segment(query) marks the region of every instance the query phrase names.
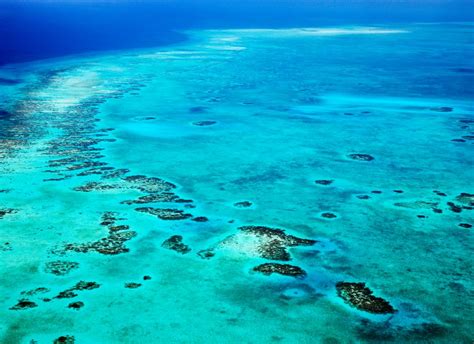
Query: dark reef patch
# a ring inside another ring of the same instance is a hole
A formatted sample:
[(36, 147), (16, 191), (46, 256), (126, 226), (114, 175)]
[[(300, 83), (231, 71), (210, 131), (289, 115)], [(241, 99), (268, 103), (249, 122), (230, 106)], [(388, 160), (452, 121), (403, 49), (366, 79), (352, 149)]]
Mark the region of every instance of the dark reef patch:
[(338, 296), (344, 300), (348, 304), (360, 310), (375, 314), (392, 314), (397, 311), (390, 305), (390, 303), (382, 298), (374, 296), (372, 291), (363, 283), (337, 282), (336, 287)]
[(45, 287), (39, 287), (31, 290), (23, 291), (22, 290), (21, 295), (32, 296), (39, 294), (47, 293), (51, 290)]
[(140, 208), (136, 208), (135, 210), (139, 212), (147, 213), (151, 215), (153, 215), (161, 219), (162, 220), (183, 220), (188, 219), (193, 217), (190, 213), (186, 213), (182, 210), (176, 209), (166, 209), (146, 207), (142, 207)]
[(318, 185), (326, 186), (330, 185), (335, 181), (333, 180), (326, 179), (322, 180), (315, 180), (315, 183)]
[(129, 252), (129, 248), (125, 247), (125, 242), (133, 238), (138, 234), (134, 231), (130, 230), (128, 225), (115, 225), (116, 221), (125, 219), (121, 218), (116, 218), (116, 213), (112, 212), (105, 212), (101, 218), (101, 226), (108, 226), (108, 236), (95, 241), (83, 243), (70, 243), (66, 244), (61, 248), (52, 250), (52, 253), (60, 255), (64, 254), (67, 251), (72, 251), (80, 253), (96, 252), (107, 255), (114, 255)]
[(429, 108), (430, 111), (439, 112), (452, 112), (453, 110), (453, 108), (451, 107), (443, 106), (441, 107), (433, 107)]
[(168, 192), (177, 187), (175, 185), (160, 178), (152, 177), (148, 177), (141, 175), (137, 175), (133, 176), (129, 176), (124, 178), (125, 181), (132, 184), (133, 187), (140, 191), (151, 194), (153, 193)]
[(462, 192), (464, 193), (459, 194), (455, 199), (459, 202), (463, 204), (463, 205), (474, 206), (474, 194), (466, 193)]
[(77, 284), (70, 288), (60, 292), (57, 296), (53, 297), (56, 299), (73, 298), (79, 295), (75, 292), (78, 291), (91, 290), (96, 289), (100, 287), (100, 284), (93, 282), (79, 281), (81, 282), (75, 283)]
[(209, 259), (215, 256), (215, 253), (213, 249), (207, 249), (203, 250), (200, 250), (197, 254), (203, 259)]
[(201, 126), (199, 127), (208, 126), (214, 125), (218, 122), (209, 120), (205, 120), (203, 121), (198, 121), (191, 123), (195, 126)]
[(241, 202), (237, 202), (233, 204), (235, 206), (233, 207), (240, 208), (247, 208), (252, 206), (252, 202), (248, 201), (239, 201)]
[(68, 304), (68, 308), (69, 308), (77, 310), (82, 309), (80, 308), (84, 307), (84, 303), (80, 301), (76, 301), (78, 302), (73, 302)]
[(174, 193), (165, 192), (163, 193), (153, 194), (142, 196), (135, 200), (130, 200), (122, 201), (121, 204), (126, 204), (130, 205), (135, 204), (160, 203), (176, 202), (177, 203), (190, 203), (193, 201), (191, 200), (186, 200), (182, 199)]
[(259, 272), (265, 275), (270, 275), (274, 273), (281, 274), (281, 275), (295, 277), (299, 278), (303, 278), (306, 276), (306, 272), (304, 270), (297, 266), (287, 264), (271, 263), (264, 263), (253, 268), (253, 271)]
[(207, 222), (210, 220), (206, 217), (202, 216), (200, 216), (192, 218), (192, 221), (196, 222), (200, 222), (202, 223)]
[(93, 242), (74, 244), (66, 244), (64, 247), (64, 251), (72, 251), (82, 253), (86, 253), (91, 251), (95, 251), (102, 254), (109, 255), (114, 255), (129, 252), (129, 249), (124, 246), (125, 242), (135, 237), (137, 233), (133, 231), (124, 231), (122, 232), (112, 233), (106, 237)]
[(68, 335), (66, 336), (61, 336), (55, 339), (53, 343), (54, 344), (74, 344), (75, 342), (75, 337), (73, 336)]
[(329, 212), (324, 212), (319, 215), (323, 218), (328, 219), (333, 219), (337, 218), (337, 215), (333, 213)]
[(161, 246), (167, 249), (176, 251), (177, 252), (183, 254), (189, 253), (191, 250), (188, 245), (186, 245), (182, 242), (183, 238), (182, 236), (178, 235), (174, 235), (164, 241)]
[(454, 202), (447, 202), (447, 204), (449, 208), (452, 212), (459, 213), (461, 213), (463, 209), (463, 207), (455, 204)]
[(12, 307), (8, 308), (11, 310), (22, 310), (29, 309), (37, 307), (37, 304), (34, 302), (27, 299), (20, 299), (16, 305)]
[(142, 285), (141, 283), (129, 282), (128, 282), (124, 284), (124, 287), (130, 289), (135, 289), (141, 287)]
[(375, 159), (374, 157), (368, 154), (356, 153), (352, 154), (349, 154), (348, 157), (353, 160), (360, 161), (371, 161)]
[(244, 233), (253, 235), (260, 239), (257, 250), (261, 258), (273, 260), (287, 261), (291, 260), (291, 257), (286, 247), (307, 246), (311, 246), (315, 244), (315, 240), (299, 238), (295, 236), (286, 234), (284, 230), (262, 226), (243, 226), (238, 229)]
[(67, 274), (71, 271), (76, 269), (79, 268), (79, 263), (75, 262), (67, 261), (62, 261), (58, 260), (58, 261), (47, 262), (45, 265), (45, 272), (55, 274), (53, 275), (63, 276)]
[(463, 228), (469, 229), (472, 228), (472, 225), (468, 223), (460, 223), (459, 226)]
[(14, 214), (18, 212), (17, 210), (9, 208), (2, 208), (4, 209), (0, 209), (0, 218), (1, 220), (4, 216)]
[(8, 242), (4, 242), (6, 243), (0, 244), (0, 251), (4, 251), (3, 252), (7, 251), (11, 251), (13, 249), (10, 243)]

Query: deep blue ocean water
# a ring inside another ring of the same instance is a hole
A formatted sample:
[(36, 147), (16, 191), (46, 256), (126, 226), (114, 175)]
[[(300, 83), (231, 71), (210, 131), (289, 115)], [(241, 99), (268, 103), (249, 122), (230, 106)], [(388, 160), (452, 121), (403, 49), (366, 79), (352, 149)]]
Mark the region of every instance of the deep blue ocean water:
[(196, 2), (79, 4), (24, 2), (2, 2), (0, 93), (0, 343), (323, 343), (472, 343), (474, 318), (473, 231), (474, 219), (474, 26), (468, 2), (441, 1), (399, 2), (339, 2), (338, 6), (317, 2), (268, 1)]
[(109, 1), (91, 1), (71, 0), (57, 1), (35, 0), (1, 0), (0, 5), (0, 64), (32, 60), (93, 51), (150, 47), (182, 41), (185, 37), (177, 31), (187, 29), (210, 28), (263, 27), (290, 27), (344, 25), (361, 25), (406, 22), (426, 22), (469, 21), (474, 19), (471, 0), (448, 1), (444, 0), (391, 1), (378, 0), (350, 1), (269, 0), (249, 1), (200, 0), (146, 1), (125, 0)]

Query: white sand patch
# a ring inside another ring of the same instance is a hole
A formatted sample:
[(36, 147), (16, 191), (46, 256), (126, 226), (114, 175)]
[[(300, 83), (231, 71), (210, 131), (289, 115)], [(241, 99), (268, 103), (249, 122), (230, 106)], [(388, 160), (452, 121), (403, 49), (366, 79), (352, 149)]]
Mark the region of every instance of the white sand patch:
[(230, 30), (230, 32), (235, 32), (243, 35), (247, 34), (258, 34), (282, 36), (330, 36), (353, 35), (363, 35), (386, 34), (393, 34), (408, 33), (409, 31), (401, 29), (390, 29), (375, 27), (353, 27), (351, 28), (303, 28), (281, 29), (250, 29)]
[(161, 51), (153, 53), (144, 54), (138, 55), (139, 58), (152, 59), (180, 59), (193, 57), (197, 56), (201, 56), (207, 52), (203, 51), (190, 51), (186, 50), (184, 51), (177, 50), (173, 51)]
[(228, 51), (241, 51), (246, 49), (246, 47), (241, 46), (223, 45), (209, 45), (204, 47), (207, 49), (219, 50)]
[(214, 37), (209, 40), (213, 43), (228, 43), (235, 42), (241, 39), (240, 38), (239, 36), (226, 36), (224, 37)]
[(228, 237), (218, 244), (217, 249), (222, 249), (228, 251), (235, 254), (246, 256), (255, 257), (259, 257), (259, 248), (262, 244), (262, 239), (255, 236), (255, 235), (244, 233), (239, 233)]

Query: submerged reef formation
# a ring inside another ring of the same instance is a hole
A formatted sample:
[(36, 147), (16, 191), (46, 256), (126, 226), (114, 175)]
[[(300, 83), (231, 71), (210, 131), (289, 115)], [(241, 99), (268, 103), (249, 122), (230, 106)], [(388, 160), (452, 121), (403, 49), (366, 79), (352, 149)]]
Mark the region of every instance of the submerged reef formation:
[(68, 308), (69, 308), (77, 310), (82, 309), (80, 308), (84, 307), (84, 303), (80, 301), (76, 301), (78, 302), (73, 302), (68, 304)]
[(234, 207), (239, 208), (247, 208), (252, 206), (252, 202), (248, 201), (242, 201), (234, 203)]
[(256, 245), (256, 249), (261, 258), (273, 260), (290, 261), (291, 257), (288, 251), (288, 247), (305, 246), (311, 246), (315, 244), (315, 240), (301, 238), (291, 235), (286, 234), (284, 230), (262, 226), (243, 226), (238, 229), (244, 234), (249, 235), (257, 239)]
[[(116, 221), (125, 219), (121, 218), (116, 218), (116, 213), (110, 212), (105, 212), (101, 218), (101, 225), (108, 227), (108, 235), (98, 240), (84, 243), (69, 243), (60, 248), (54, 249), (53, 248), (52, 253), (62, 255), (68, 251), (71, 251), (80, 253), (97, 252), (106, 255), (114, 255), (129, 252), (129, 248), (125, 247), (125, 243), (133, 238), (138, 234), (134, 231), (130, 230), (128, 225), (116, 225)], [(60, 265), (59, 261), (56, 265)]]
[(270, 275), (275, 273), (287, 276), (302, 278), (306, 276), (306, 272), (301, 268), (297, 266), (287, 264), (271, 263), (264, 263), (253, 268), (253, 271), (259, 272), (265, 275)]
[(185, 254), (191, 251), (191, 248), (183, 243), (183, 237), (179, 235), (174, 235), (167, 239), (162, 243), (162, 247), (167, 248), (165, 249), (173, 250), (179, 253), (184, 254)]
[(128, 282), (124, 284), (124, 287), (128, 289), (135, 289), (140, 287), (143, 285), (140, 283), (132, 282)]
[(464, 205), (470, 206), (474, 206), (474, 194), (466, 193), (462, 193), (455, 197), (456, 200)]
[(353, 160), (362, 161), (371, 161), (375, 159), (374, 157), (368, 154), (356, 153), (352, 153), (354, 154), (349, 154), (348, 157)]
[(75, 337), (73, 336), (68, 335), (66, 336), (61, 336), (55, 339), (53, 343), (54, 344), (74, 344), (75, 342)]
[(337, 218), (337, 215), (333, 213), (329, 212), (323, 212), (322, 214), (321, 212), (321, 217), (327, 219), (333, 219)]
[(203, 250), (200, 250), (197, 254), (203, 259), (209, 259), (215, 256), (215, 253), (213, 249), (207, 249)]
[(195, 126), (209, 126), (213, 125), (217, 123), (216, 121), (206, 120), (202, 121), (199, 121), (191, 123)]
[(22, 290), (21, 295), (32, 296), (39, 294), (47, 293), (51, 290), (45, 287), (39, 287), (31, 290), (23, 291)]
[(75, 262), (58, 260), (58, 261), (47, 262), (45, 266), (45, 272), (55, 274), (53, 275), (63, 276), (67, 274), (71, 271), (79, 268), (79, 263)]
[(337, 282), (336, 287), (338, 296), (342, 298), (346, 303), (360, 310), (375, 314), (389, 314), (397, 312), (390, 303), (382, 298), (374, 296), (372, 291), (363, 283)]
[(27, 299), (20, 299), (17, 304), (11, 307), (10, 310), (23, 310), (37, 307), (38, 305), (34, 302)]
[(1, 209), (0, 207), (0, 218), (1, 220), (4, 216), (16, 213), (17, 211), (18, 210), (7, 208), (5, 208)]
[[(94, 251), (102, 254), (109, 255), (114, 255), (129, 252), (129, 248), (125, 247), (125, 242), (135, 237), (138, 234), (134, 231), (120, 231), (118, 232), (113, 229), (109, 231), (109, 235), (96, 241), (84, 243), (78, 243), (76, 244), (72, 243), (64, 245), (63, 251), (72, 251), (82, 253), (92, 252)], [(55, 253), (60, 253), (60, 251), (56, 249)]]
[(186, 213), (182, 210), (165, 208), (166, 209), (158, 208), (146, 207), (142, 207), (140, 208), (136, 208), (135, 210), (139, 212), (146, 213), (150, 214), (155, 216), (162, 220), (183, 220), (188, 219), (193, 217), (193, 215), (188, 213)]
[(334, 180), (330, 179), (323, 179), (321, 180), (315, 180), (315, 183), (318, 185), (326, 186), (330, 185), (334, 183)]
[(57, 299), (69, 298), (73, 298), (78, 296), (79, 295), (75, 292), (78, 291), (91, 290), (96, 289), (100, 287), (100, 283), (92, 282), (81, 281), (77, 283), (72, 287), (60, 292), (57, 296), (53, 297)]

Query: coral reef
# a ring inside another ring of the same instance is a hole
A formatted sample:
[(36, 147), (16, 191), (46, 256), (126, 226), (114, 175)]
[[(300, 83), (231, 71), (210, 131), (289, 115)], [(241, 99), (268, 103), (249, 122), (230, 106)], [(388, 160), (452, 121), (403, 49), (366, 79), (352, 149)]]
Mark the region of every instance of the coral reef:
[(354, 154), (349, 154), (348, 157), (353, 160), (362, 161), (371, 161), (375, 159), (374, 157), (368, 154), (356, 153), (352, 153)]
[(139, 208), (134, 209), (139, 212), (147, 213), (155, 216), (161, 219), (162, 220), (183, 220), (188, 219), (192, 217), (192, 215), (188, 213), (186, 213), (182, 210), (176, 209), (166, 209), (147, 207), (143, 207)]
[(37, 304), (27, 299), (20, 299), (16, 305), (15, 306), (8, 308), (11, 310), (23, 310), (37, 307)]
[(183, 238), (182, 236), (178, 235), (174, 235), (169, 238), (162, 243), (162, 247), (175, 251), (182, 254), (185, 254), (191, 251), (191, 250), (188, 245), (186, 245), (182, 242)]
[(237, 202), (233, 204), (235, 206), (233, 207), (242, 208), (247, 208), (252, 206), (252, 203), (249, 201), (239, 201), (241, 202)]
[(304, 270), (297, 266), (287, 264), (269, 263), (265, 263), (253, 268), (253, 271), (259, 272), (265, 275), (270, 275), (275, 273), (287, 276), (302, 278), (306, 276), (306, 272)]
[(71, 271), (76, 269), (79, 268), (79, 263), (75, 262), (67, 261), (62, 261), (58, 260), (58, 261), (47, 262), (45, 265), (45, 272), (54, 274), (59, 276), (63, 276), (67, 274)]
[(386, 314), (395, 313), (396, 311), (390, 304), (390, 303), (382, 298), (374, 296), (372, 291), (363, 283), (337, 282), (336, 287), (338, 296), (342, 298), (348, 304), (360, 310), (375, 314)]

